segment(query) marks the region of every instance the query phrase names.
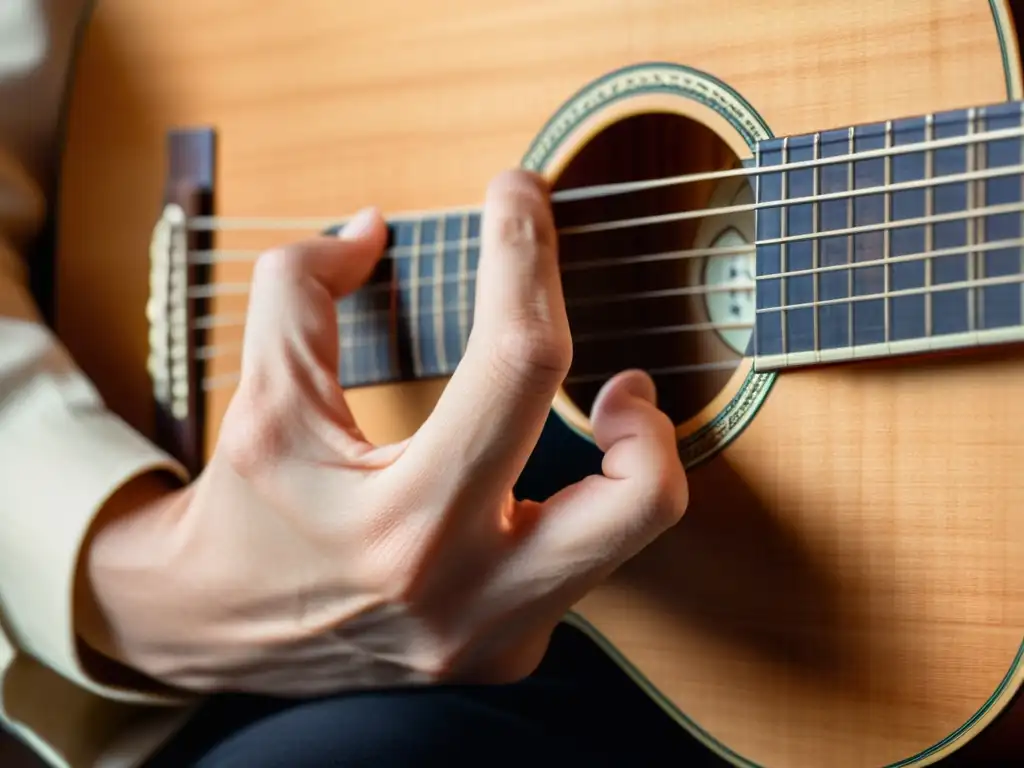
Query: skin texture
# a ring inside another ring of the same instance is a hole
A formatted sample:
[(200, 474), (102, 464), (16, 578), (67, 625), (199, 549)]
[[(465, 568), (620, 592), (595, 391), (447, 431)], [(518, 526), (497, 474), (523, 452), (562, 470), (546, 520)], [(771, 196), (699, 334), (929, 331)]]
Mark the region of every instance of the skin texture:
[(449, 681), (500, 682), (518, 680), (537, 667), (560, 616), (600, 580), (681, 518), (689, 499), (671, 422), (656, 406), (653, 383), (643, 372), (624, 372), (607, 384), (593, 408), (594, 435), (605, 454), (603, 471), (539, 504), (514, 500), (511, 490), (541, 432), (553, 397), (572, 360), (572, 345), (559, 276), (557, 243), (546, 184), (534, 175), (511, 170), (492, 181), (486, 197), (476, 315), (467, 353), (429, 419), (411, 439), (395, 445), (372, 446), (358, 430), (336, 378), (339, 344), (334, 302), (362, 284), (383, 252), (386, 236), (383, 219), (370, 208), (353, 221), (339, 239), (321, 238), (262, 254), (255, 270), (244, 346), (241, 382), (225, 417), (213, 459), (190, 487), (171, 491), (153, 484), (128, 491), (99, 525), (83, 560), (82, 638), (96, 650), (169, 686), (199, 692), (238, 691), (307, 696), (352, 689)]

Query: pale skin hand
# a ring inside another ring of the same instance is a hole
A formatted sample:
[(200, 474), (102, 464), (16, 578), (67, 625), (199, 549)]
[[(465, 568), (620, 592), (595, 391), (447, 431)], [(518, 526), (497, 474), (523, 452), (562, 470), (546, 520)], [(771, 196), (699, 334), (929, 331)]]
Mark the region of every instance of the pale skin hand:
[(95, 604), (92, 619), (81, 622), (83, 638), (95, 648), (170, 685), (202, 692), (233, 690), (305, 697), (354, 688), (445, 681), (499, 682), (520, 679), (540, 662), (555, 624), (574, 603), (608, 574), (681, 518), (689, 499), (671, 423), (654, 405), (654, 384), (641, 372), (625, 372), (604, 387), (591, 413), (597, 443), (605, 453), (602, 471), (540, 504), (516, 501), (511, 491), (540, 434), (550, 404), (571, 363), (572, 348), (560, 281), (551, 211), (543, 181), (523, 172), (508, 172), (492, 182), (486, 199), (476, 313), (467, 352), (429, 419), (411, 439), (398, 445), (372, 446), (360, 434), (337, 382), (338, 336), (334, 302), (363, 283), (382, 252), (386, 235), (381, 217), (371, 212), (339, 238), (303, 242), (261, 256), (254, 275), (239, 387), (229, 407), (211, 463), (192, 486), (103, 523), (86, 554), (83, 570)]

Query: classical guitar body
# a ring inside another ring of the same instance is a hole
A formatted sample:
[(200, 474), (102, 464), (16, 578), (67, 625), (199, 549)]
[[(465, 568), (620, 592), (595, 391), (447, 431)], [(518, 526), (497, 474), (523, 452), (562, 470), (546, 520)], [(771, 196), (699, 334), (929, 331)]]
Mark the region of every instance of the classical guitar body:
[[(457, 363), (472, 322), (480, 199), (491, 175), (519, 163), (547, 175), (557, 191), (563, 275), (575, 340), (575, 363), (517, 491), (538, 499), (601, 467), (588, 431), (588, 406), (607, 375), (635, 365), (653, 372), (689, 470), (693, 501), (683, 521), (581, 602), (568, 620), (590, 635), (671, 716), (730, 764), (776, 766), (920, 766), (950, 756), (1008, 711), (1024, 674), (1024, 298), (1021, 75), (1013, 20), (1004, 1), (728, 0), (378, 0), (374, 3), (99, 0), (83, 31), (69, 103), (58, 216), (57, 325), (70, 350), (118, 412), (197, 470), (209, 454), (239, 369), (248, 276), (259, 250), (330, 227), (369, 202), (393, 216), (394, 248), (373, 285), (340, 305), (341, 377), (363, 430), (378, 442), (403, 438), (419, 427)], [(604, 194), (572, 194), (630, 180), (647, 182)]]

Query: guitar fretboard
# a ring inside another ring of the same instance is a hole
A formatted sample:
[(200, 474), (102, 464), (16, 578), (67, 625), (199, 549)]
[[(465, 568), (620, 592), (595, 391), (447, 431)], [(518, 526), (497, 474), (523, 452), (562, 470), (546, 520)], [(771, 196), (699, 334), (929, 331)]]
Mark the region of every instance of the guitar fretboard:
[(340, 336), (339, 381), (347, 387), (450, 375), (465, 351), (472, 322), (477, 269), (480, 251), (480, 211), (474, 210), (445, 212), (389, 221), (391, 240), (388, 252), (366, 287), (338, 302)]
[[(1024, 339), (1024, 195), (1022, 191), (1022, 104), (1010, 103), (765, 141), (757, 148), (756, 165), (790, 168), (757, 176), (757, 204), (783, 203), (757, 209), (755, 367), (762, 369), (962, 347)], [(794, 164), (851, 154), (853, 160), (800, 167)]]

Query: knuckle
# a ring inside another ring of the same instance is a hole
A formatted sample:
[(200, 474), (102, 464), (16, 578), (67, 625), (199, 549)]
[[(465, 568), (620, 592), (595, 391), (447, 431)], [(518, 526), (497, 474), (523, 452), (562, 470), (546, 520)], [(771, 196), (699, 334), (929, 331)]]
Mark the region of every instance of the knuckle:
[(571, 339), (555, 332), (553, 328), (543, 322), (521, 322), (502, 333), (493, 346), (492, 359), (496, 374), (514, 386), (547, 390), (561, 383), (571, 366), (573, 353)]
[(650, 507), (654, 524), (663, 529), (667, 529), (676, 525), (684, 516), (689, 504), (689, 494), (688, 483), (683, 468), (678, 462), (672, 463), (667, 462), (659, 470), (651, 483), (651, 498)]
[(252, 282), (254, 286), (275, 285), (285, 280), (293, 279), (297, 270), (297, 260), (287, 248), (281, 247), (268, 250), (260, 254), (256, 260), (252, 274)]
[(549, 249), (555, 245), (556, 236), (547, 185), (538, 175), (523, 171), (511, 171), (498, 176), (491, 183), (488, 190), (488, 215), (493, 217), (496, 225), (495, 230), (501, 248), (512, 250), (532, 250)]
[(662, 444), (671, 447), (670, 453), (673, 458), (673, 466), (678, 462), (676, 427), (671, 418), (663, 411), (652, 405), (650, 407), (653, 412), (652, 427), (654, 438)]
[(689, 502), (689, 491), (687, 475), (676, 447), (675, 427), (670, 418), (659, 410), (652, 421), (651, 427), (653, 435), (658, 445), (665, 446), (664, 450), (656, 452), (659, 458), (649, 462), (642, 481), (646, 490), (645, 506), (650, 512), (652, 525), (660, 529), (669, 529), (681, 520), (687, 510)]

